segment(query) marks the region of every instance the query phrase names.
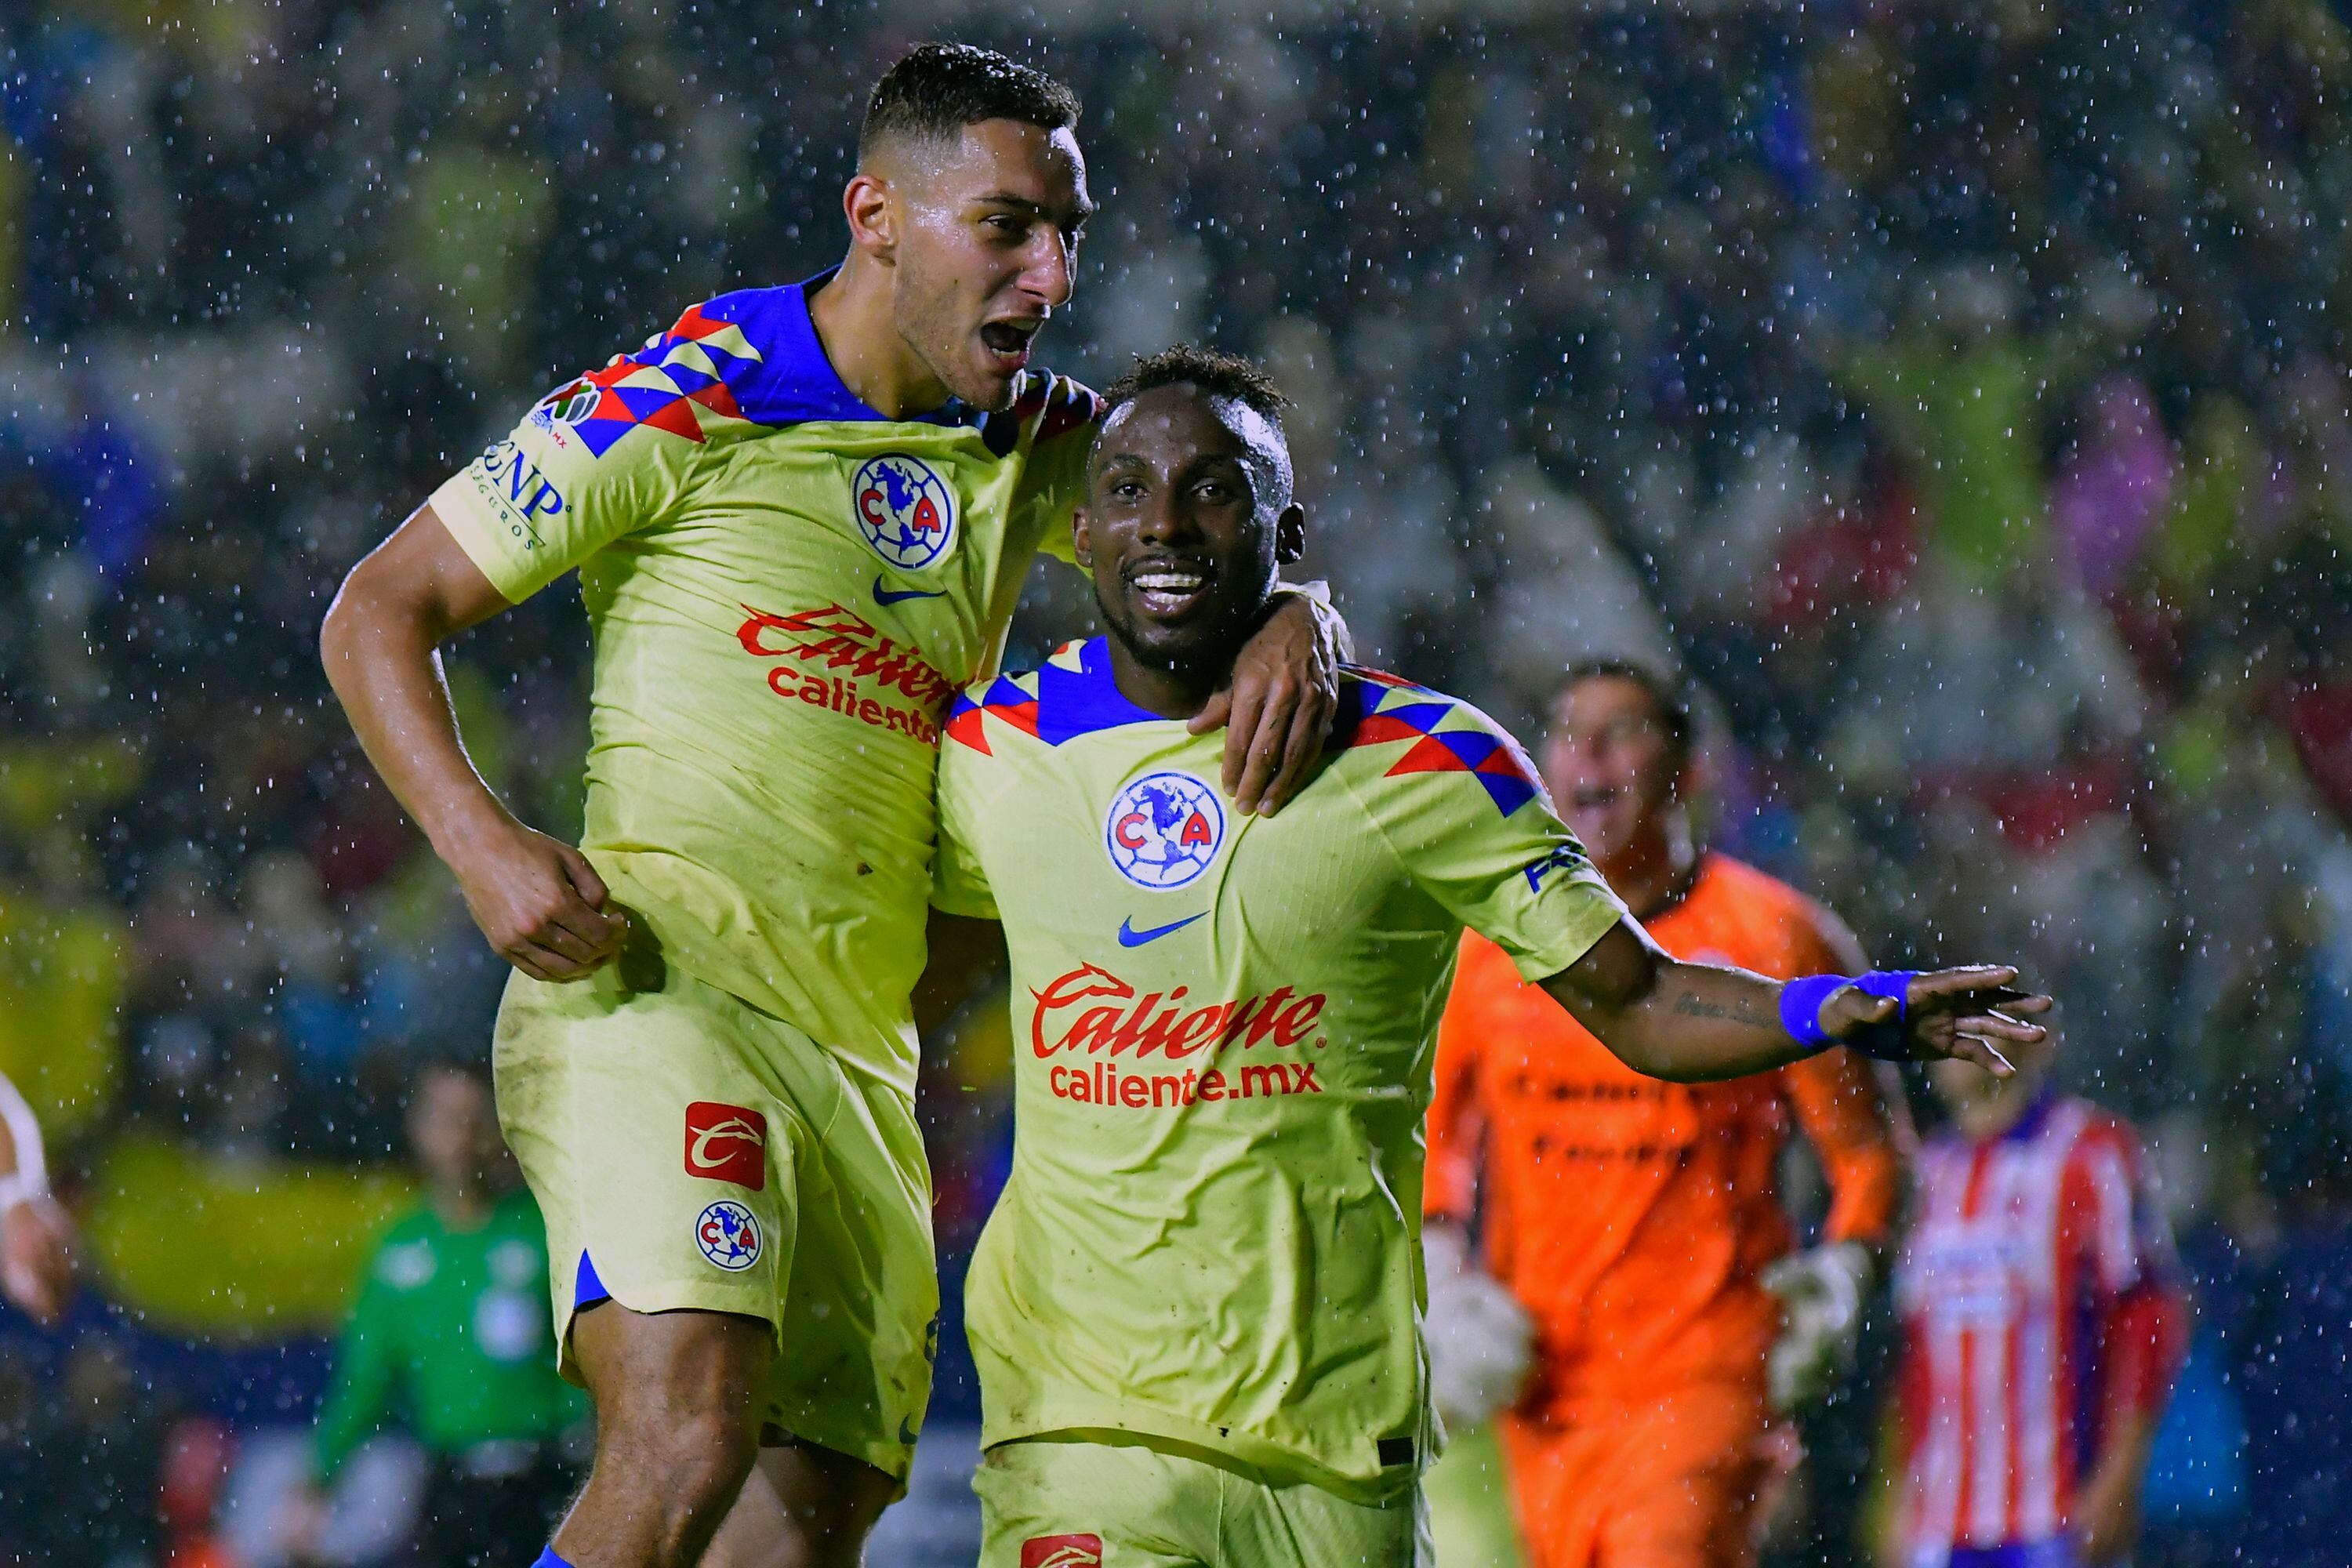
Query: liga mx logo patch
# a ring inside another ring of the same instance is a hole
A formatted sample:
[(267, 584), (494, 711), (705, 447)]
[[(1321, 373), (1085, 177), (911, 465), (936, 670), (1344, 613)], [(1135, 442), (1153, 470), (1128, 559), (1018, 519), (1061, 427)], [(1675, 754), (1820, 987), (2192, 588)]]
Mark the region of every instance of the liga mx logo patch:
[(750, 1268), (758, 1260), (762, 1244), (758, 1224), (747, 1207), (738, 1203), (723, 1200), (706, 1205), (695, 1222), (695, 1239), (707, 1259), (724, 1271), (738, 1272)]
[(584, 379), (577, 379), (550, 395), (542, 401), (539, 410), (547, 416), (547, 422), (576, 426), (593, 412), (602, 395), (602, 389)]
[(852, 488), (854, 519), (860, 534), (883, 561), (903, 570), (919, 570), (929, 566), (952, 549), (958, 521), (953, 489), (927, 465), (912, 457), (894, 454), (871, 458), (857, 470)]
[(1173, 771), (1151, 773), (1129, 783), (1114, 798), (1106, 819), (1106, 848), (1115, 868), (1130, 881), (1148, 889), (1163, 890), (1186, 886), (1209, 868), (1221, 847), (1225, 826), (1224, 810), (1214, 791), (1193, 775)]
[(1099, 1536), (1095, 1534), (1059, 1534), (1030, 1538), (1021, 1543), (1020, 1568), (1102, 1568), (1103, 1550)]

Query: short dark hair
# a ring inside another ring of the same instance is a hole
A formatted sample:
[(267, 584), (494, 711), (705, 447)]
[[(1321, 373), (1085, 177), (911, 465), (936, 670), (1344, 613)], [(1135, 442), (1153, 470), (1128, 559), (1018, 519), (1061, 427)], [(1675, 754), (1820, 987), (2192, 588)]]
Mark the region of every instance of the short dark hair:
[(1229, 397), (1261, 415), (1280, 429), (1282, 411), (1291, 404), (1265, 368), (1242, 356), (1193, 345), (1177, 345), (1137, 359), (1129, 369), (1105, 391), (1105, 416), (1144, 393), (1164, 386), (1192, 383), (1213, 395)]
[(1179, 344), (1137, 359), (1129, 370), (1106, 390), (1097, 441), (1117, 410), (1147, 392), (1168, 386), (1191, 384), (1211, 396), (1231, 399), (1262, 416), (1273, 431), (1276, 443), (1268, 451), (1251, 447), (1267, 465), (1267, 494), (1260, 500), (1278, 510), (1291, 504), (1295, 481), (1281, 412), (1291, 404), (1266, 370), (1255, 362), (1242, 356), (1194, 345)]
[(1692, 757), (1695, 722), (1692, 703), (1682, 682), (1630, 658), (1591, 658), (1571, 663), (1564, 672), (1553, 700), (1555, 706), (1578, 686), (1595, 679), (1616, 679), (1637, 686), (1650, 701), (1658, 721), (1666, 731), (1678, 766), (1687, 763)]
[(925, 43), (906, 53), (883, 74), (870, 95), (858, 142), (860, 165), (886, 141), (932, 141), (955, 138), (963, 126), (994, 119), (1007, 119), (1053, 131), (1075, 127), (1082, 109), (1076, 93), (1058, 79), (995, 51), (969, 45)]

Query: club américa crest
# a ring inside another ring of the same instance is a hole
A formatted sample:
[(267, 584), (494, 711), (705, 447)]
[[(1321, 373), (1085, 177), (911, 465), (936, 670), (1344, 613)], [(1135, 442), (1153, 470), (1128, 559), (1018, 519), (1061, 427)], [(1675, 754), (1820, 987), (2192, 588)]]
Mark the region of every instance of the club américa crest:
[(954, 546), (958, 518), (956, 495), (947, 480), (920, 460), (902, 454), (890, 454), (868, 459), (857, 471), (851, 489), (853, 517), (860, 535), (885, 562), (904, 571), (929, 567), (948, 553)]
[(1130, 881), (1148, 889), (1161, 890), (1187, 886), (1209, 868), (1221, 847), (1225, 829), (1225, 812), (1215, 792), (1201, 779), (1181, 772), (1163, 771), (1134, 779), (1120, 790), (1112, 801), (1105, 824), (1105, 847), (1115, 868)]
[(762, 1245), (759, 1223), (746, 1205), (723, 1199), (706, 1205), (695, 1221), (695, 1240), (707, 1259), (720, 1269), (734, 1273), (748, 1268), (758, 1260)]

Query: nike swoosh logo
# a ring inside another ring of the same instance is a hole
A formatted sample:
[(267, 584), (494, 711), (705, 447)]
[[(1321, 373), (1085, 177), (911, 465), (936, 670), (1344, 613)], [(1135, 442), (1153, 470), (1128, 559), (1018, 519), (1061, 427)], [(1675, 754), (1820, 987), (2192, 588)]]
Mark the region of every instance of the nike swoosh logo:
[(1124, 919), (1117, 936), (1121, 946), (1129, 948), (1138, 947), (1186, 926), (1202, 918), (1202, 914), (1198, 913), (1168, 924), (1139, 931), (1132, 928), (1130, 921)]
[(945, 591), (927, 591), (918, 590), (894, 591), (886, 589), (881, 577), (877, 575), (871, 589), (877, 604), (887, 606), (911, 600), (945, 596)]

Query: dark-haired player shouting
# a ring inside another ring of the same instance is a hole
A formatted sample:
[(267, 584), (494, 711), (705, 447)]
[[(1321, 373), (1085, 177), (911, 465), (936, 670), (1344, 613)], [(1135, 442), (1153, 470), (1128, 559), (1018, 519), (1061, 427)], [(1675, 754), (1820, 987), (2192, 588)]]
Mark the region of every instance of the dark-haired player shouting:
[(1479, 930), (1632, 1066), (1679, 1080), (1735, 1077), (1801, 1059), (1843, 1039), (1901, 1058), (1958, 1057), (2004, 1070), (1992, 1042), (2039, 1037), (2007, 968), (1776, 981), (1669, 957), (1632, 921), (1550, 807), (1526, 756), (1480, 713), (1440, 693), (1365, 670), (1347, 672), (1330, 763), (1278, 818), (1244, 816), (1220, 785), (1213, 746), (1187, 722), (1223, 683), (1304, 533), (1274, 388), (1245, 361), (1182, 349), (1153, 357), (1112, 390), (1074, 529), (1109, 636), (1061, 649), (1043, 669), (972, 688), (950, 721), (940, 780), (941, 852), (933, 899), (949, 912), (1003, 920), (1013, 971), (1017, 1138), (1012, 1176), (973, 1259), (967, 1311), (983, 1394), (985, 1568), (1398, 1565), (1425, 1559), (1417, 1479), (1434, 1446), (1419, 1319), (1423, 1116), (1431, 1098), (1434, 1039), (1462, 928)]
[[(499, 1110), (547, 1219), (562, 1363), (596, 1395), (599, 1446), (591, 1479), (546, 1559), (583, 1568), (846, 1563), (906, 1472), (929, 1384), (927, 1340), (936, 1304), (908, 994), (924, 960), (939, 720), (956, 688), (991, 668), (1032, 554), (1063, 552), (1097, 399), (1028, 365), (1034, 335), (1069, 297), (1079, 231), (1091, 209), (1068, 89), (986, 50), (926, 46), (892, 68), (874, 91), (844, 202), (851, 248), (842, 266), (804, 284), (727, 294), (695, 307), (646, 346), (553, 392), (352, 572), (321, 635), (329, 672), (371, 757), (454, 872), (484, 933), (517, 966), (498, 1026)], [(585, 837), (577, 852), (517, 822), (468, 764), (437, 668), (436, 645), (578, 567), (596, 641)], [(1234, 672), (1228, 774), (1244, 805), (1273, 805), (1295, 784), (1328, 723), (1337, 663), (1328, 611), (1300, 601), (1267, 616)]]

